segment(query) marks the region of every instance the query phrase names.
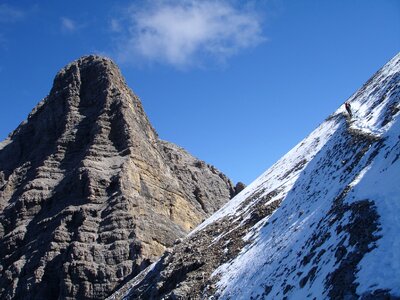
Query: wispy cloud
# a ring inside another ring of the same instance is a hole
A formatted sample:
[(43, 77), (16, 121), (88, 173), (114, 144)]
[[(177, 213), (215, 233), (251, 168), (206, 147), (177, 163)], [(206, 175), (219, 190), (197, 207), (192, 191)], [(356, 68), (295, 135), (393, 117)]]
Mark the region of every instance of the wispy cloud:
[[(149, 62), (160, 62), (183, 68), (197, 65), (203, 61), (210, 58), (223, 61), (244, 49), (256, 46), (266, 39), (262, 36), (261, 19), (255, 11), (236, 7), (233, 1), (217, 1), (207, 0), (189, 1), (168, 0), (162, 1), (147, 2), (141, 6), (132, 6), (128, 11), (122, 27), (120, 21), (111, 23), (111, 29), (119, 29), (119, 42), (117, 48), (117, 56), (120, 61), (132, 63), (145, 60)], [(122, 32), (120, 27), (125, 28)]]
[(61, 29), (65, 32), (71, 32), (76, 31), (78, 27), (77, 23), (73, 20), (69, 18), (65, 17), (61, 17), (60, 19), (61, 25)]
[(25, 15), (23, 11), (11, 6), (7, 4), (0, 4), (0, 23), (9, 23), (18, 21), (22, 19), (23, 19), (24, 15)]

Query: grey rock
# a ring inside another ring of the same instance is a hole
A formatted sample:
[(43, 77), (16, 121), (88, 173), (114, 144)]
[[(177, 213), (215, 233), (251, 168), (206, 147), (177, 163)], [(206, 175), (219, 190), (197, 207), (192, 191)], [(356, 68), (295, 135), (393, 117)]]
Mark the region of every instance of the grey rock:
[(235, 186), (234, 192), (235, 190), (235, 195), (239, 194), (240, 192), (246, 188), (246, 185), (242, 182), (238, 182)]
[(127, 86), (117, 66), (109, 59), (96, 56), (86, 56), (68, 65), (56, 75), (51, 93), (38, 104), (28, 117), (0, 146), (0, 299), (102, 299), (109, 295), (124, 281), (136, 275), (154, 261), (178, 239), (183, 237), (204, 219), (216, 210), (230, 198), (234, 189), (229, 179), (216, 169), (203, 163), (175, 145), (160, 140), (145, 114), (140, 100)]

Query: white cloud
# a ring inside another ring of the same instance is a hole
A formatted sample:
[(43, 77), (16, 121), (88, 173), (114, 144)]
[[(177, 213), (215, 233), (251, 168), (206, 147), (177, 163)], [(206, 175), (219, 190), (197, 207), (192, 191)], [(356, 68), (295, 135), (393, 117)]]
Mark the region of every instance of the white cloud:
[[(154, 61), (173, 65), (181, 68), (196, 65), (209, 58), (220, 60), (224, 60), (244, 49), (253, 47), (265, 40), (262, 35), (261, 20), (254, 10), (240, 9), (234, 6), (232, 1), (214, 1), (210, 0), (184, 1), (155, 1), (141, 7), (133, 6), (128, 10), (127, 17), (124, 21), (125, 30), (120, 37), (116, 54), (121, 62), (135, 62), (145, 60), (150, 62)], [(120, 22), (118, 29), (121, 29)]]
[(61, 29), (66, 32), (72, 32), (76, 30), (78, 26), (77, 26), (76, 22), (69, 18), (65, 17), (61, 17), (60, 19), (61, 23)]
[(15, 22), (21, 20), (24, 16), (24, 12), (13, 7), (9, 5), (5, 4), (0, 4), (0, 23), (6, 23)]

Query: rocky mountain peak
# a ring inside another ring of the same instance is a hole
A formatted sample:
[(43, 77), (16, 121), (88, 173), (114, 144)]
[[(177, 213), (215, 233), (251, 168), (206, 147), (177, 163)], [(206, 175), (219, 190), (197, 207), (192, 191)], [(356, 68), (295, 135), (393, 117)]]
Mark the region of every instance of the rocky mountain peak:
[(56, 74), (50, 94), (53, 92), (58, 92), (66, 88), (70, 88), (75, 85), (77, 86), (89, 84), (94, 88), (101, 89), (109, 89), (113, 84), (120, 85), (125, 85), (124, 79), (117, 65), (109, 58), (96, 55), (87, 55), (89, 56), (84, 56), (70, 63), (63, 68)]
[(63, 68), (56, 76), (50, 94), (37, 105), (28, 117), (0, 146), (0, 298), (49, 299), (101, 299), (110, 294), (124, 280), (135, 275), (158, 257), (164, 251), (227, 201), (234, 192), (234, 187), (227, 177), (215, 168), (195, 158), (181, 148), (170, 143), (159, 140), (146, 115), (139, 99), (127, 86), (117, 66), (109, 59), (93, 55), (80, 58)]
[[(145, 117), (145, 115), (140, 100), (131, 91), (127, 86), (125, 81), (117, 65), (109, 58), (93, 55), (89, 55), (81, 58), (69, 64), (58, 72), (54, 80), (53, 87), (50, 93), (51, 98), (59, 99), (58, 94), (64, 91), (68, 91), (71, 95), (75, 92), (79, 92), (80, 100), (82, 101), (81, 105), (87, 107), (96, 106), (100, 108), (106, 104), (109, 109), (112, 104), (126, 103), (121, 108), (126, 108), (126, 106), (133, 105), (135, 112)], [(73, 105), (75, 102), (69, 102), (65, 105)], [(64, 95), (66, 99), (70, 99), (69, 95)]]

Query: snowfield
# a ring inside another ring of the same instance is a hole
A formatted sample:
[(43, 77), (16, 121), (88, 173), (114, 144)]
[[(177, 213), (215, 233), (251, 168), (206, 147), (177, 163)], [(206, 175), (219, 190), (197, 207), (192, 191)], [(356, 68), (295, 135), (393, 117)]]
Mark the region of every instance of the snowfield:
[(399, 120), (400, 104), (400, 55), (399, 53), (348, 100), (351, 104), (354, 117), (350, 119), (343, 106), (326, 119), (320, 126), (232, 200), (194, 230), (184, 241), (156, 263), (156, 271), (147, 271), (147, 278), (137, 277), (131, 285), (125, 299), (156, 297), (164, 298), (177, 297), (201, 299), (385, 299), (400, 297), (400, 126)]
[[(218, 287), (219, 296), (223, 299), (247, 299), (267, 294), (279, 300), (285, 296), (295, 299), (315, 298), (322, 299), (329, 295), (329, 285), (327, 280), (338, 265), (336, 257), (337, 245), (342, 244), (350, 254), (354, 246), (349, 244), (349, 235), (344, 232), (337, 234), (337, 221), (324, 229), (318, 228), (318, 224), (328, 216), (335, 199), (346, 187), (350, 187), (343, 200), (348, 205), (364, 200), (372, 201), (378, 215), (379, 229), (373, 234), (380, 238), (372, 242), (374, 249), (366, 253), (354, 269), (356, 273), (355, 285), (357, 295), (363, 295), (376, 290), (388, 290), (394, 295), (400, 296), (400, 180), (400, 125), (397, 112), (388, 122), (388, 109), (399, 108), (400, 88), (400, 55), (397, 55), (364, 87), (349, 99), (355, 116), (353, 120), (346, 120), (346, 113), (342, 106), (310, 135), (261, 176), (239, 195), (195, 230), (203, 228), (219, 218), (228, 214), (238, 215), (246, 212), (251, 203), (244, 209), (239, 210), (240, 204), (252, 194), (258, 191), (264, 191), (256, 201), (277, 188), (280, 191), (270, 202), (283, 197), (282, 205), (270, 216), (260, 222), (260, 226), (255, 226), (250, 234), (252, 242), (232, 261), (219, 267), (213, 274), (219, 276)], [(348, 173), (346, 168), (354, 162), (354, 157), (362, 147), (346, 148), (349, 131), (378, 140), (370, 144), (368, 149)], [(330, 235), (318, 248), (318, 262), (305, 264), (301, 263), (310, 251), (309, 242), (313, 235), (318, 233)], [(346, 212), (339, 225), (343, 227), (350, 222), (350, 212)], [(310, 274), (309, 279), (299, 283), (305, 274)], [(370, 162), (370, 158), (379, 147), (378, 153)], [(305, 162), (301, 169), (295, 169), (301, 162)]]

